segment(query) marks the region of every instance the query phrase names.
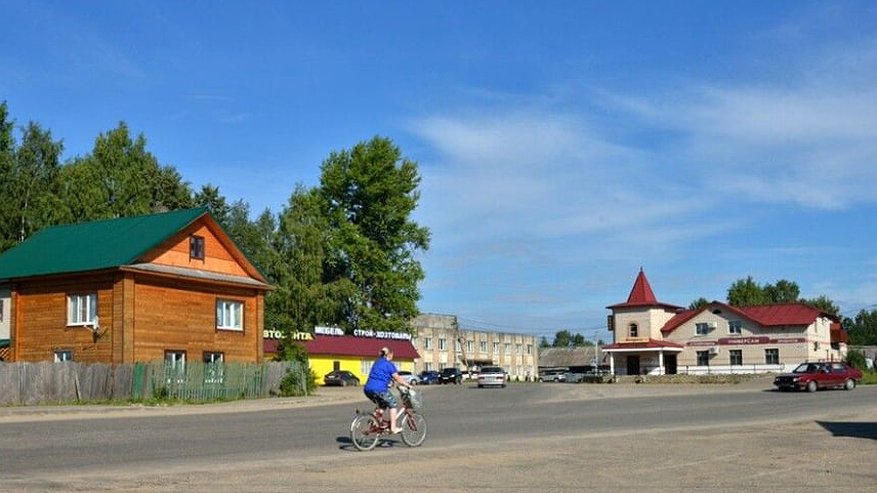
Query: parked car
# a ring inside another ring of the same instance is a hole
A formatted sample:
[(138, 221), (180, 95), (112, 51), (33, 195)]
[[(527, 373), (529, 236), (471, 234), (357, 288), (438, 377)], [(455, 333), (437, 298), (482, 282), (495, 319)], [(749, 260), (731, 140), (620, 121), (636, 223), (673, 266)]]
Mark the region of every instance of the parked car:
[(398, 374), (404, 379), (407, 384), (412, 385), (417, 385), (419, 382), (419, 378), (410, 371), (398, 371)]
[(486, 386), (498, 386), (503, 388), (506, 386), (507, 378), (507, 374), (503, 368), (494, 366), (481, 367), (477, 380), (477, 384), (480, 389)]
[(460, 384), (463, 378), (462, 373), (458, 368), (446, 368), (441, 371), (439, 379), (439, 384)]
[(862, 378), (862, 372), (842, 362), (806, 362), (801, 364), (790, 373), (777, 376), (774, 380), (774, 385), (780, 390), (806, 390), (810, 392), (825, 388), (843, 388), (847, 390), (852, 390)]
[(323, 379), (325, 386), (360, 386), (360, 379), (355, 375), (349, 371), (343, 370), (335, 370), (325, 375)]
[(539, 376), (539, 382), (566, 382), (566, 371), (562, 370), (551, 370), (543, 373)]
[(420, 384), (427, 385), (438, 384), (439, 382), (440, 376), (439, 372), (435, 371), (426, 370), (421, 372), (419, 376)]

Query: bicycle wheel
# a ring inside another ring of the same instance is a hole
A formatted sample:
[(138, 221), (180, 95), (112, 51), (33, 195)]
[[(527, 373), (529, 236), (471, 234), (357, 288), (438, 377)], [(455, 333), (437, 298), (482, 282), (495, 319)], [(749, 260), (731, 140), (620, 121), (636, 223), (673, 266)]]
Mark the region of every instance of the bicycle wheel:
[(404, 443), (411, 447), (415, 447), (419, 446), (424, 442), (427, 435), (427, 423), (425, 417), (415, 412), (407, 413), (402, 424), (401, 438)]
[(360, 414), (353, 419), (350, 430), (350, 437), (353, 444), (359, 451), (368, 451), (375, 447), (380, 437), (379, 428), (379, 424), (375, 418), (371, 415), (365, 414)]

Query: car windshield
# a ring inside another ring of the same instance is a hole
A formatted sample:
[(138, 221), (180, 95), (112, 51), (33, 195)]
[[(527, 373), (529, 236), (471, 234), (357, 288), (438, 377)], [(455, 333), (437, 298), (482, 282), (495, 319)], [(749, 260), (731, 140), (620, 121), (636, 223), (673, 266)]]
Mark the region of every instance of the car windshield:
[(819, 370), (819, 365), (813, 364), (803, 363), (793, 370), (793, 373), (811, 373), (815, 372)]
[(497, 367), (483, 367), (480, 372), (483, 373), (504, 373), (504, 372), (501, 368)]

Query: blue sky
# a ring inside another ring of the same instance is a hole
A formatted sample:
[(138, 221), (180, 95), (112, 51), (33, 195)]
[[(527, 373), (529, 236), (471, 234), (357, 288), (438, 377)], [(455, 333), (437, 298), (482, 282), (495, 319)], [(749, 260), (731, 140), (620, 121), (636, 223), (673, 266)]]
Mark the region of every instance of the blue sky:
[(464, 326), (548, 335), (564, 328), (590, 336), (605, 325), (606, 305), (624, 301), (642, 265), (660, 301), (684, 305), (701, 296), (721, 300), (732, 281), (750, 275), (761, 283), (796, 280), (804, 296), (828, 295), (849, 315), (877, 303), (877, 84), (877, 7), (871, 2), (586, 2), (48, 2), (3, 0), (0, 36), (0, 95), (19, 124), (33, 119), (65, 141), (65, 160), (91, 151), (95, 137), (123, 121), (148, 139), (148, 148), (165, 165), (172, 165), (196, 188), (211, 182), (230, 200), (244, 199), (255, 210), (281, 211), (297, 183), (315, 185), (327, 154), (379, 135), (389, 137), (421, 168), (423, 197), (415, 218), (433, 232), (432, 248), (421, 258), (427, 273), (420, 310), (458, 315)]

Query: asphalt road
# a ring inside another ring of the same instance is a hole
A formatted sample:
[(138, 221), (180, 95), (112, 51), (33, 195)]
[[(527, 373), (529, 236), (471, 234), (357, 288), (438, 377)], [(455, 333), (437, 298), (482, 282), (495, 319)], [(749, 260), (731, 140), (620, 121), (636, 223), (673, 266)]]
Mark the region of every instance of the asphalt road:
[[(780, 462), (787, 454), (781, 451), (804, 429), (817, 443), (840, 432), (858, 441), (855, 445), (877, 453), (874, 420), (877, 387), (862, 387), (852, 391), (825, 391), (814, 394), (772, 392), (768, 386), (638, 386), (531, 384), (498, 389), (479, 389), (469, 386), (423, 387), (430, 433), (423, 447), (412, 450), (396, 438), (389, 438), (378, 449), (366, 453), (354, 451), (346, 433), (355, 407), (369, 407), (358, 389), (324, 389), (333, 399), (315, 402), (279, 401), (141, 412), (63, 413), (0, 418), (0, 491), (381, 491), (376, 474), (410, 480), (409, 490), (461, 491), (520, 488), (535, 484), (547, 491), (572, 491), (617, 467), (620, 472), (590, 486), (634, 487), (649, 479), (625, 474), (624, 463), (634, 470), (651, 469), (650, 459), (675, 448), (709, 450), (712, 436), (755, 446), (755, 454), (773, 456)], [(565, 467), (557, 461), (581, 465), (570, 472), (539, 477), (543, 472)], [(701, 477), (713, 469), (720, 478), (727, 464), (705, 462)], [(658, 475), (669, 487), (689, 484)], [(749, 452), (735, 449), (730, 455), (742, 461)], [(518, 477), (514, 473), (530, 469), (538, 474)], [(724, 479), (728, 486), (736, 486), (734, 475)], [(779, 438), (762, 442), (771, 432)], [(596, 466), (614, 456), (617, 460)]]

